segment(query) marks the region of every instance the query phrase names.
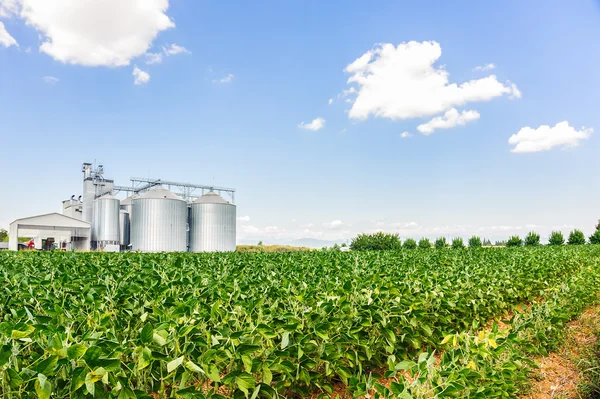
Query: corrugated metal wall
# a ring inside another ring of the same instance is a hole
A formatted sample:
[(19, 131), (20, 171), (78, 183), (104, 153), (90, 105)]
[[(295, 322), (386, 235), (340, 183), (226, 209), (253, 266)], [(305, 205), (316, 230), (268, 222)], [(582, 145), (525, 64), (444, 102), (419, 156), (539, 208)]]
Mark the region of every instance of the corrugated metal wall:
[(131, 237), (132, 251), (153, 252), (177, 252), (186, 251), (187, 205), (185, 201), (181, 200), (162, 198), (146, 198), (141, 197), (133, 199), (133, 204), (131, 222)]
[(93, 204), (92, 241), (94, 243), (103, 243), (118, 244), (119, 240), (119, 224), (120, 202), (117, 198), (110, 196), (102, 197), (94, 201)]
[(235, 251), (236, 247), (236, 206), (232, 204), (218, 203), (193, 203), (191, 207), (190, 246), (190, 252), (228, 252)]

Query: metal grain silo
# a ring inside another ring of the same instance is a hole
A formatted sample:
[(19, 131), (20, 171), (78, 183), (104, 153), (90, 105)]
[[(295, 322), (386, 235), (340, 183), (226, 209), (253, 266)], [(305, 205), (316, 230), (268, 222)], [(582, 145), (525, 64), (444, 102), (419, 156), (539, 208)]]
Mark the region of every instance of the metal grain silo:
[(111, 195), (105, 195), (93, 201), (92, 220), (92, 249), (103, 249), (109, 247), (113, 248), (119, 245), (119, 224), (120, 202), (117, 198)]
[(132, 218), (133, 199), (136, 198), (136, 195), (133, 195), (121, 200), (120, 205), (121, 205), (121, 209), (127, 211), (129, 214), (129, 220), (131, 224)]
[(236, 247), (236, 206), (228, 202), (214, 192), (209, 192), (192, 203), (191, 207), (190, 230), (190, 252), (222, 252), (235, 251)]
[(119, 216), (119, 235), (121, 250), (126, 250), (130, 242), (130, 225), (129, 212), (125, 210), (121, 210)]
[(131, 247), (132, 251), (153, 252), (169, 252), (186, 251), (187, 221), (187, 203), (179, 197), (163, 187), (158, 186), (133, 199), (132, 203), (131, 232)]

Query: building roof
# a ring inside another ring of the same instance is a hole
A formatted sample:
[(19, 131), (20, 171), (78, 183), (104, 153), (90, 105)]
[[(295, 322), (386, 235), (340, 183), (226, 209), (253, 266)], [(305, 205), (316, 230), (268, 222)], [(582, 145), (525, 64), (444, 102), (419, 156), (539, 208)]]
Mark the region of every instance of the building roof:
[(212, 191), (205, 194), (193, 202), (195, 204), (230, 204), (229, 202), (224, 199), (219, 195)]
[(89, 229), (91, 224), (87, 222), (58, 213), (48, 213), (50, 214), (37, 215), (19, 219), (17, 219), (10, 224), (12, 225), (17, 224), (22, 225), (45, 226), (55, 227), (76, 228)]
[(133, 199), (135, 200), (142, 199), (170, 199), (183, 201), (183, 199), (178, 196), (167, 189), (161, 186), (157, 186), (144, 193)]

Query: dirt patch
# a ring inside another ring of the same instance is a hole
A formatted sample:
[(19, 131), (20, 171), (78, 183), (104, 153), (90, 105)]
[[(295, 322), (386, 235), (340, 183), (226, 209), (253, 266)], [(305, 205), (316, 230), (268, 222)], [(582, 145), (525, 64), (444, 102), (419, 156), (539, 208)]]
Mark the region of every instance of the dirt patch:
[(539, 365), (538, 380), (533, 382), (531, 393), (520, 398), (525, 399), (549, 399), (553, 398), (570, 399), (579, 399), (578, 388), (583, 376), (578, 366), (578, 361), (587, 348), (593, 347), (598, 343), (595, 333), (600, 327), (600, 306), (594, 306), (587, 309), (579, 318), (568, 323), (565, 342), (559, 351), (537, 360)]

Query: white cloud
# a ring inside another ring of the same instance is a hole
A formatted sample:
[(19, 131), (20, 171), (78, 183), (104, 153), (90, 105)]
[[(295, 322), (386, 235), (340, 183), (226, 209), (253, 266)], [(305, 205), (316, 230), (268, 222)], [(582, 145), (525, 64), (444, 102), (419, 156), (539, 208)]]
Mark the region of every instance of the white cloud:
[(328, 100), (328, 104), (331, 105), (333, 102), (333, 98), (331, 98)]
[(163, 47), (163, 50), (164, 54), (168, 56), (180, 54), (191, 54), (191, 52), (184, 47), (174, 43), (170, 45), (172, 46), (167, 47)]
[(150, 79), (150, 75), (146, 72), (140, 69), (136, 66), (135, 65), (132, 74), (134, 77), (134, 84), (137, 85), (147, 84)]
[(403, 132), (400, 136), (402, 138), (408, 138), (412, 137), (412, 133), (411, 135), (408, 131)]
[(424, 124), (418, 125), (417, 130), (425, 135), (430, 135), (437, 129), (446, 129), (454, 127), (458, 125), (464, 125), (471, 121), (479, 119), (480, 115), (477, 111), (471, 110), (459, 112), (454, 108), (446, 111), (444, 115), (436, 117)]
[(2, 22), (0, 22), (0, 45), (3, 45), (4, 47), (17, 46), (18, 48), (18, 43), (9, 33)]
[(217, 79), (213, 80), (213, 83), (218, 83), (222, 84), (227, 83), (231, 83), (235, 76), (235, 75), (232, 74), (230, 72), (228, 75), (220, 79)]
[(521, 153), (536, 152), (549, 150), (555, 147), (568, 148), (572, 148), (578, 146), (582, 140), (588, 139), (593, 132), (592, 128), (587, 129), (582, 127), (579, 131), (569, 125), (568, 121), (563, 121), (552, 127), (548, 125), (541, 125), (536, 129), (529, 127), (524, 127), (520, 129), (518, 133), (512, 135), (508, 141), (510, 145), (516, 146), (510, 152)]
[(238, 222), (246, 223), (250, 221), (251, 220), (249, 216), (240, 216), (236, 218)]
[(46, 83), (51, 84), (55, 84), (59, 82), (59, 79), (55, 77), (51, 76), (44, 76), (43, 79)]
[(517, 88), (516, 84), (512, 83), (511, 84), (511, 88), (512, 92), (509, 96), (510, 99), (519, 99), (523, 96), (522, 95), (521, 91)]
[(484, 65), (475, 67), (474, 70), (475, 71), (486, 71), (495, 69), (495, 65), (492, 63), (491, 63)]
[[(18, 0), (19, 10), (18, 14), (26, 23), (39, 31), (43, 40), (40, 51), (61, 62), (89, 66), (104, 66), (115, 67), (129, 65), (132, 59), (145, 53), (160, 32), (176, 26), (166, 13), (169, 6), (169, 0), (124, 1), (120, 0), (87, 1), (77, 0)], [(3, 7), (6, 14), (5, 4), (15, 5), (15, 1), (4, 2)], [(16, 7), (12, 7), (13, 14), (17, 14)]]
[(328, 229), (339, 229), (346, 226), (345, 225), (341, 220), (334, 220), (334, 221), (326, 223), (323, 223), (323, 227), (327, 228)]
[(8, 18), (12, 16), (17, 14), (19, 10), (19, 4), (18, 0), (0, 0), (0, 17), (4, 18)]
[(311, 122), (307, 124), (303, 122), (298, 125), (298, 127), (304, 129), (313, 131), (317, 131), (321, 129), (325, 126), (325, 119), (321, 117), (318, 117)]
[[(466, 103), (486, 101), (504, 95), (515, 95), (516, 86), (502, 84), (494, 75), (458, 84), (449, 82), (449, 73), (442, 68), (434, 65), (442, 55), (440, 44), (436, 42), (411, 42), (396, 45), (382, 44), (367, 52), (346, 67), (345, 71), (351, 75), (347, 83), (358, 85), (358, 92), (349, 113), (351, 119), (365, 119), (372, 115), (383, 118), (398, 119), (408, 119), (435, 115)], [(353, 86), (347, 91), (352, 92)]]
[(161, 63), (163, 58), (163, 54), (161, 53), (146, 53), (146, 63), (149, 64), (156, 64)]

